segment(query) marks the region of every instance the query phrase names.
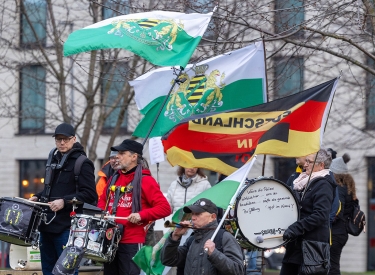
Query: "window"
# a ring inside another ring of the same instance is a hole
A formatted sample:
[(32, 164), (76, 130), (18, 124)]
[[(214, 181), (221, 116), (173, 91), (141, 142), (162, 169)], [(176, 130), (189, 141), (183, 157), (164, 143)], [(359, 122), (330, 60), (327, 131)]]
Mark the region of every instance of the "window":
[[(275, 31), (277, 34), (284, 35), (295, 31), (300, 25), (304, 20), (304, 0), (275, 0), (275, 10), (277, 11), (275, 15)], [(300, 31), (294, 35), (297, 36), (302, 36), (304, 32)]]
[[(368, 167), (368, 205), (368, 210), (367, 217), (375, 217), (375, 157), (371, 157), (367, 159)], [(366, 220), (368, 220), (368, 224), (366, 225), (368, 237), (368, 243), (367, 241), (368, 247), (368, 270), (375, 270), (375, 219), (370, 218)]]
[(295, 172), (296, 168), (296, 162), (295, 158), (275, 158), (273, 159), (274, 163), (274, 175), (275, 179), (277, 179), (285, 183), (286, 183), (289, 177)]
[[(371, 130), (375, 130), (375, 76), (367, 72), (366, 83), (366, 129)], [(366, 62), (368, 67), (374, 68), (375, 64), (374, 60), (368, 57)]]
[[(207, 13), (212, 12), (215, 6), (216, 6), (215, 1), (209, 0), (188, 0), (187, 6), (185, 10), (186, 13)], [(212, 18), (203, 36), (203, 38), (210, 39), (208, 40), (213, 40), (217, 39), (218, 35), (218, 22), (216, 19)]]
[[(102, 93), (103, 101), (105, 104), (105, 111), (107, 112), (112, 106), (118, 98), (119, 94), (123, 94), (123, 91), (127, 82), (124, 76), (126, 73), (127, 67), (125, 63), (115, 64), (115, 67), (112, 67), (112, 65), (108, 64), (105, 67), (105, 71), (104, 76), (102, 82)], [(124, 98), (122, 98), (117, 106), (111, 113), (107, 118), (104, 123), (103, 129), (103, 133), (108, 133), (109, 135), (115, 127), (119, 118), (120, 113), (122, 108), (124, 108)], [(127, 129), (127, 113), (126, 111), (123, 121), (121, 125), (121, 133), (125, 133)]]
[(46, 41), (46, 27), (47, 13), (46, 0), (22, 0), (23, 5), (21, 5), (21, 37), (20, 41), (22, 46), (32, 47), (40, 43), (45, 47)]
[(20, 190), (19, 197), (24, 198), (30, 198), (34, 194), (41, 192), (43, 190), (44, 186), (45, 167), (47, 160), (20, 160)]
[(129, 14), (130, 9), (129, 6), (128, 0), (105, 0), (103, 1), (103, 5), (102, 14), (103, 20), (106, 19), (126, 14)]
[(303, 86), (304, 80), (303, 71), (304, 73), (303, 67), (304, 61), (303, 57), (288, 57), (284, 58), (275, 58), (275, 99), (283, 97), (297, 93), (303, 90)]
[(45, 82), (46, 72), (45, 68), (39, 65), (29, 65), (31, 66), (26, 66), (21, 69), (21, 83), (20, 106), (19, 133), (24, 134), (22, 133), (34, 134), (44, 132), (45, 122), (45, 97), (46, 91)]

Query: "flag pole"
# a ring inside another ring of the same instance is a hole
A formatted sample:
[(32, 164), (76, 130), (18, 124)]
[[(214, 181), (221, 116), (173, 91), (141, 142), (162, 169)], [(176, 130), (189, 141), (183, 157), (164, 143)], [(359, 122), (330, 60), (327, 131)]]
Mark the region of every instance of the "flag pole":
[[(257, 155), (254, 155), (251, 161), (249, 166), (244, 174), (244, 175), (234, 195), (229, 203), (229, 204), (221, 220), (220, 221), (218, 226), (210, 239), (213, 241), (221, 227), (224, 222), (225, 218), (228, 214), (233, 205), (234, 204), (238, 194), (242, 188), (245, 182), (246, 178), (254, 163), (257, 157)], [(206, 252), (207, 252), (206, 248), (205, 251)]]
[(180, 71), (179, 73), (174, 80), (172, 85), (160, 108), (149, 130), (143, 141), (142, 145), (146, 145), (145, 144), (151, 133), (151, 132), (155, 125), (166, 103), (169, 99), (170, 95), (172, 92), (176, 83), (182, 83), (186, 81), (186, 79), (184, 80), (180, 80), (179, 77), (181, 76), (182, 72), (185, 69), (182, 67), (180, 67)]
[[(265, 43), (264, 36), (262, 33), (262, 41), (264, 57), (265, 74), (266, 88), (265, 86), (266, 92), (266, 103), (268, 103), (268, 84), (267, 71), (266, 58), (266, 54)], [(266, 157), (267, 155), (265, 154), (263, 158), (262, 171), (262, 175), (263, 177), (265, 173), (265, 169)]]

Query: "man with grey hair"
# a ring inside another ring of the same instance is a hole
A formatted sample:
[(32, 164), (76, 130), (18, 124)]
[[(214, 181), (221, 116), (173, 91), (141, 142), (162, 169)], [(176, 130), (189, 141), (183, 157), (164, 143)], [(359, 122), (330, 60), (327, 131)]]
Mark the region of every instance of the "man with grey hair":
[(300, 219), (288, 227), (283, 234), (283, 239), (288, 242), (286, 245), (286, 252), (284, 257), (280, 275), (298, 275), (300, 267), (303, 262), (302, 240), (308, 240), (329, 243), (330, 239), (330, 230), (329, 217), (333, 200), (336, 185), (330, 173), (329, 168), (332, 160), (330, 153), (323, 149), (321, 149), (316, 153), (306, 156), (304, 166), (305, 172), (302, 172), (298, 178), (293, 181), (293, 190), (299, 199), (300, 209)]

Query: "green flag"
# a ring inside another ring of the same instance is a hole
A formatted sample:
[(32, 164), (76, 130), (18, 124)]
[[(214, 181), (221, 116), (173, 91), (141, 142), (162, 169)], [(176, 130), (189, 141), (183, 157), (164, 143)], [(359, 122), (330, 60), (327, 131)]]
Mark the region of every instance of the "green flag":
[(161, 249), (172, 230), (168, 230), (168, 231), (162, 238), (154, 247), (148, 246), (143, 246), (137, 253), (133, 258), (133, 261), (148, 275), (160, 275), (163, 273), (165, 266), (161, 264), (160, 255)]
[(212, 13), (204, 14), (192, 13), (194, 14), (187, 14), (175, 12), (159, 11), (151, 11), (153, 12), (139, 13), (119, 16), (104, 20), (71, 33), (64, 45), (64, 56), (67, 56), (83, 52), (102, 49), (119, 48), (126, 49), (144, 58), (155, 65), (164, 66), (180, 66), (185, 67), (204, 33), (211, 19)]

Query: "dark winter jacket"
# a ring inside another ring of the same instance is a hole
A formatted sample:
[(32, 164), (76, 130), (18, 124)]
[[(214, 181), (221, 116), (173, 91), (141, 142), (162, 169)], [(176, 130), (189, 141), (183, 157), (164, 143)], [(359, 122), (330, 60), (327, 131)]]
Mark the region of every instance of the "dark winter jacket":
[[(68, 204), (67, 201), (73, 199), (74, 197), (79, 201), (92, 204), (97, 202), (97, 196), (95, 188), (95, 182), (94, 165), (88, 158), (83, 162), (78, 179), (78, 184), (76, 187), (74, 172), (75, 160), (81, 155), (86, 155), (81, 144), (76, 142), (71, 150), (69, 156), (63, 165), (61, 169), (57, 169), (53, 170), (53, 176), (51, 184), (50, 196), (48, 201), (53, 201), (57, 199), (64, 199), (64, 208), (56, 212), (56, 217), (51, 223), (47, 225), (42, 221), (39, 227), (39, 231), (44, 232), (59, 233), (70, 228), (71, 222), (70, 214), (72, 210), (72, 204)], [(53, 156), (52, 163), (59, 163), (63, 156), (59, 151)], [(48, 207), (46, 207), (47, 219), (48, 223), (54, 215), (54, 212)], [(40, 200), (46, 193), (46, 185), (43, 191), (35, 195)], [(80, 213), (82, 208), (82, 204), (75, 212)]]
[[(213, 234), (215, 230), (196, 230), (194, 234), (190, 238), (194, 238), (189, 248), (187, 246), (188, 238), (184, 245), (180, 246), (180, 240), (174, 241), (169, 235), (162, 249), (160, 257), (163, 264), (167, 266), (185, 266), (184, 274), (193, 274), (214, 275), (218, 274), (227, 275), (240, 275), (244, 274), (244, 267), (243, 256), (241, 248), (232, 234), (227, 231), (223, 233), (222, 242), (223, 253), (216, 248), (210, 256), (204, 252), (203, 248), (205, 243)], [(205, 227), (217, 227), (218, 225), (216, 221), (214, 221)]]
[(300, 219), (288, 227), (298, 235), (297, 239), (290, 241), (286, 246), (286, 252), (282, 263), (287, 263), (302, 264), (302, 258), (301, 243), (302, 239), (324, 242), (329, 243), (330, 236), (329, 223), (329, 217), (333, 200), (334, 192), (336, 186), (331, 175), (328, 174), (324, 177), (319, 177), (312, 180), (309, 185), (302, 200), (301, 199), (301, 193), (295, 191), (300, 204)]
[[(336, 187), (334, 194), (334, 198), (331, 209), (330, 216), (330, 225), (332, 228), (332, 223), (334, 222), (335, 218), (340, 206), (339, 194), (337, 189)], [(286, 183), (286, 185), (292, 189), (293, 189), (293, 181), (299, 177), (300, 173), (299, 171), (298, 171), (296, 171), (289, 177)], [(336, 186), (337, 184), (335, 180), (334, 176), (332, 172), (330, 172), (330, 174)], [(297, 170), (298, 170), (298, 168), (297, 166)]]
[(353, 211), (353, 209), (354, 205), (358, 204), (358, 200), (353, 200), (352, 195), (349, 195), (348, 192), (347, 186), (338, 186), (337, 188), (338, 190), (341, 203), (341, 211), (334, 221), (332, 228), (332, 234), (336, 235), (343, 234), (348, 234), (346, 228), (346, 221)]

